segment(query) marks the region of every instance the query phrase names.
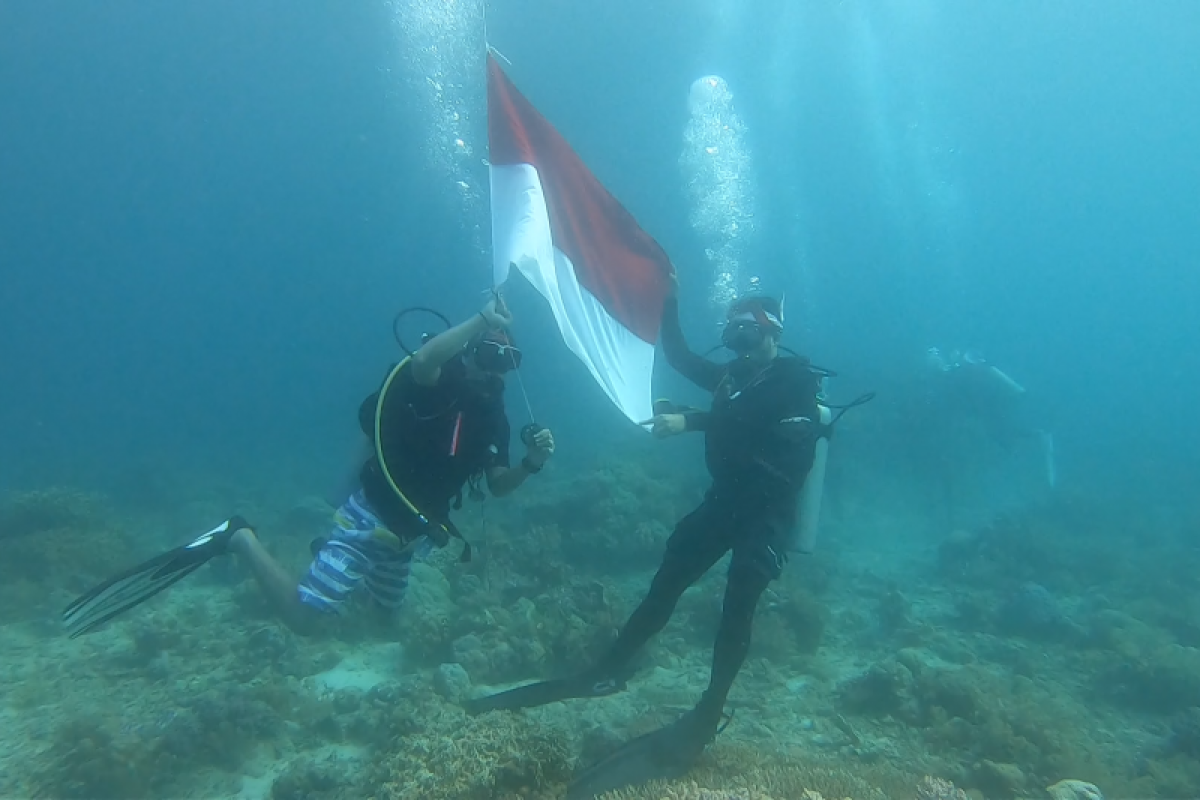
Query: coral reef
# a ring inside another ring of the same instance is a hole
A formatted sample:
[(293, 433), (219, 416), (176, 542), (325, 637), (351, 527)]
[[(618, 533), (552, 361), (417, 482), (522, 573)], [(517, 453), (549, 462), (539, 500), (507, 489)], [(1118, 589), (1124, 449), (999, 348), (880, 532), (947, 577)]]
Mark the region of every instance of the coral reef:
[[(427, 721), (427, 727), (420, 731), (406, 735), (391, 752), (372, 764), (367, 777), (373, 796), (382, 800), (483, 800), (500, 797), (554, 797), (570, 778), (569, 754), (562, 737), (521, 716), (493, 714), (483, 718), (469, 718), (454, 709), (445, 709)], [(409, 709), (396, 709), (397, 713), (409, 713)]]
[(830, 614), (828, 607), (816, 599), (811, 592), (801, 589), (781, 589), (772, 593), (771, 601), (766, 602), (755, 622), (754, 652), (765, 657), (783, 661), (797, 654), (810, 656), (818, 652)]
[(569, 477), (552, 493), (546, 492), (526, 502), (523, 509), (524, 524), (533, 528), (552, 526), (556, 528), (563, 558), (585, 572), (589, 565), (609, 563), (616, 552), (621, 553), (622, 561), (629, 566), (652, 567), (661, 559), (662, 547), (674, 523), (688, 506), (689, 491), (670, 475), (649, 473), (647, 464), (624, 459), (601, 464), (594, 469)]
[(42, 489), (8, 494), (0, 503), (0, 539), (4, 539), (48, 533), (63, 529), (87, 530), (101, 526), (113, 515), (107, 500), (102, 495), (67, 487), (50, 487)]
[[(204, 797), (237, 795), (244, 775), (277, 800), (344, 800), (362, 797), (548, 800), (561, 795), (573, 769), (596, 752), (686, 708), (706, 685), (725, 578), (718, 568), (681, 598), (675, 617), (645, 653), (627, 691), (608, 698), (468, 719), (455, 704), (469, 691), (577, 670), (604, 648), (648, 586), (670, 526), (697, 498), (690, 488), (650, 461), (626, 460), (584, 474), (543, 476), (538, 491), (489, 512), (486, 529), (471, 517), (462, 521), (482, 556), (463, 566), (449, 548), (414, 566), (409, 597), (396, 621), (375, 623), (356, 613), (316, 638), (300, 639), (278, 624), (236, 559), (221, 560), (102, 632), (70, 643), (47, 633), (63, 599), (165, 542), (144, 535), (155, 518), (132, 509), (113, 510), (103, 497), (63, 489), (10, 497), (0, 511), (6, 554), (0, 577), (0, 625), (3, 740), (14, 753), (0, 768), (0, 795), (66, 797)], [(1200, 783), (1200, 597), (1194, 578), (1200, 557), (1160, 535), (1131, 550), (1116, 530), (1134, 517), (1073, 496), (970, 530), (959, 530), (931, 551), (833, 536), (815, 559), (796, 559), (763, 596), (749, 658), (729, 700), (736, 719), (683, 781), (626, 789), (614, 798), (934, 800), (1058, 796), (1081, 800), (1097, 785), (1114, 797), (1185, 797)], [(322, 525), (323, 506), (276, 488), (261, 516), (297, 530), (263, 538), (296, 571), (306, 564), (308, 535)]]
[(918, 785), (915, 777), (865, 768), (851, 771), (793, 758), (760, 754), (753, 755), (736, 747), (722, 749), (705, 757), (689, 778), (675, 781), (659, 781), (604, 794), (600, 800), (818, 800), (841, 798), (861, 800), (897, 800), (915, 797), (919, 800), (966, 800), (966, 796), (950, 782), (926, 776)]
[(1005, 599), (999, 610), (997, 618), (998, 627), (1005, 633), (1042, 641), (1060, 641), (1079, 638), (1080, 630), (1066, 614), (1057, 598), (1042, 585), (1032, 582), (1025, 582)]
[(88, 800), (120, 800), (153, 797), (162, 792), (166, 774), (158, 770), (153, 754), (128, 738), (123, 740), (111, 731), (104, 720), (78, 717), (60, 728), (48, 752), (45, 767), (36, 777), (36, 784), (44, 796)]
[(1103, 795), (1095, 785), (1074, 779), (1065, 779), (1046, 788), (1051, 800), (1104, 800)]
[(47, 613), (52, 589), (57, 589), (62, 597), (85, 589), (112, 573), (128, 565), (131, 553), (144, 552), (145, 545), (137, 540), (133, 533), (116, 524), (116, 516), (107, 499), (98, 494), (65, 487), (52, 488), (9, 494), (0, 505), (0, 536), (6, 555), (0, 562), (0, 623), (32, 618)]
[[(654, 800), (776, 800), (773, 796), (754, 788), (713, 789), (699, 787), (693, 782), (672, 784), (660, 782), (634, 789), (605, 793), (600, 800), (643, 800), (652, 798)], [(799, 800), (824, 800), (819, 794), (806, 790)]]
[(943, 779), (930, 776), (925, 776), (917, 786), (916, 800), (967, 800), (967, 794), (952, 783)]

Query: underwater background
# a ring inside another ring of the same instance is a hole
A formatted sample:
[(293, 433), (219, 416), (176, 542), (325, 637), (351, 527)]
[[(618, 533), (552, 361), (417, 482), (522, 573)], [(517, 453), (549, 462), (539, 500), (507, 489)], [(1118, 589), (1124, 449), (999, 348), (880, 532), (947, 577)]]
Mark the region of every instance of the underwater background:
[[(358, 405), (399, 357), (392, 317), (406, 306), (432, 306), (456, 321), (476, 312), (489, 284), (482, 4), (458, 1), (85, 3), (0, 1), (0, 523), (0, 797), (543, 798), (559, 796), (574, 767), (688, 709), (705, 684), (725, 575), (720, 566), (686, 595), (625, 694), (469, 719), (456, 705), (463, 696), (576, 670), (602, 649), (643, 595), (673, 525), (704, 492), (700, 439), (656, 443), (622, 417), (562, 344), (545, 304), (523, 283), (510, 287), (530, 407), (559, 444), (549, 468), (512, 498), (467, 505), (457, 518), (481, 557), (459, 566), (453, 546), (416, 566), (408, 602), (394, 625), (351, 617), (335, 635), (301, 640), (275, 621), (246, 571), (224, 558), (98, 633), (68, 641), (57, 618), (67, 601), (113, 572), (187, 540), (236, 511), (255, 522), (267, 547), (299, 576), (329, 520), (358, 447)], [(1193, 2), (741, 2), (496, 0), (487, 6), (486, 37), (509, 61), (508, 74), (671, 256), (680, 275), (684, 325), (695, 350), (719, 343), (719, 289), (787, 294), (787, 344), (838, 373), (828, 390), (837, 403), (874, 390), (878, 399), (846, 416), (833, 439), (818, 553), (791, 563), (760, 605), (751, 655), (729, 700), (736, 718), (685, 782), (625, 792), (626, 798), (959, 797), (1063, 797), (1083, 780), (1112, 797), (1200, 797), (1200, 431), (1196, 306), (1200, 297), (1200, 5)], [(1053, 433), (1053, 458), (1027, 440), (1008, 441), (932, 399), (926, 349), (976, 349), (1025, 387), (1038, 429)], [(662, 364), (657, 393), (704, 403)], [(530, 414), (510, 377), (509, 416), (518, 428)], [(710, 75), (723, 91), (698, 98), (695, 82)]]

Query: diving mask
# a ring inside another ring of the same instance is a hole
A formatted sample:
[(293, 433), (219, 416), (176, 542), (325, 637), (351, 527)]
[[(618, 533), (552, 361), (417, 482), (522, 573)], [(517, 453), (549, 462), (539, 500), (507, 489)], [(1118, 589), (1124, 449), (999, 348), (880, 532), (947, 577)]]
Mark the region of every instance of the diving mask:
[(722, 345), (738, 354), (748, 353), (758, 348), (769, 335), (777, 335), (782, 332), (782, 324), (778, 317), (760, 308), (750, 311), (745, 311), (731, 316), (722, 332)]
[(483, 371), (495, 374), (503, 374), (514, 369), (519, 369), (522, 359), (522, 353), (517, 347), (506, 341), (500, 341), (496, 338), (490, 336), (481, 340), (475, 347), (473, 353), (473, 359), (476, 366)]

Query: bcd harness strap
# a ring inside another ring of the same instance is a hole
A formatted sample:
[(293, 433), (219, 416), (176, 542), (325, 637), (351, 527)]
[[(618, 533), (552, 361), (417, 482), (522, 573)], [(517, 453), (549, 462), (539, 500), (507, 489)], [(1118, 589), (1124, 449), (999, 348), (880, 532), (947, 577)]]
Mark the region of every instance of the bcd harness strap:
[[(463, 551), (459, 559), (461, 564), (471, 561), (472, 546), (450, 520), (433, 521), (413, 504), (396, 483), (388, 467), (384, 456), (382, 440), (382, 418), (385, 400), (393, 382), (405, 365), (410, 361), (412, 357), (405, 357), (388, 375), (380, 391), (376, 405), (374, 423), (374, 435), (375, 455), (382, 474), (395, 495), (423, 526), (425, 533), (440, 546), (444, 546), (451, 537), (458, 539), (463, 542)], [(458, 430), (456, 426), (455, 435), (455, 447), (457, 443)]]

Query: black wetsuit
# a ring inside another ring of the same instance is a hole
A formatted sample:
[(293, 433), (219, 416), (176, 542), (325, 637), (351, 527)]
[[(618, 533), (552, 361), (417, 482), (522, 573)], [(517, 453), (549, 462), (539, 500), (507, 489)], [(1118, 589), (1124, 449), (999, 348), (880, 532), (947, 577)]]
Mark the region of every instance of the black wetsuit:
[(677, 302), (669, 298), (664, 306), (662, 341), (668, 363), (685, 377), (714, 395), (711, 412), (687, 415), (688, 429), (705, 431), (706, 461), (713, 482), (700, 506), (678, 522), (648, 594), (631, 617), (597, 670), (602, 676), (622, 678), (636, 652), (667, 623), (682, 593), (729, 551), (733, 551), (719, 630), (716, 638), (710, 685), (701, 704), (715, 721), (749, 649), (754, 611), (762, 591), (781, 573), (787, 541), (795, 527), (801, 488), (812, 465), (821, 428), (817, 398), (821, 384), (805, 358), (780, 357), (766, 364), (741, 359), (725, 364), (714, 363), (688, 350), (680, 327)]
[[(499, 378), (484, 387), (468, 382), (463, 363), (456, 359), (444, 365), (437, 385), (427, 387), (416, 383), (407, 364), (401, 368), (387, 395), (382, 420), (383, 455), (393, 479), (415, 507), (433, 521), (448, 522), (451, 505), (468, 480), (494, 466), (508, 467), (510, 428), (503, 406), (503, 385)], [(365, 462), (360, 474), (364, 495), (379, 518), (402, 539), (426, 533), (387, 481), (375, 456)], [(377, 391), (362, 402), (359, 415), (363, 430), (374, 443), (376, 407), (379, 395)]]

